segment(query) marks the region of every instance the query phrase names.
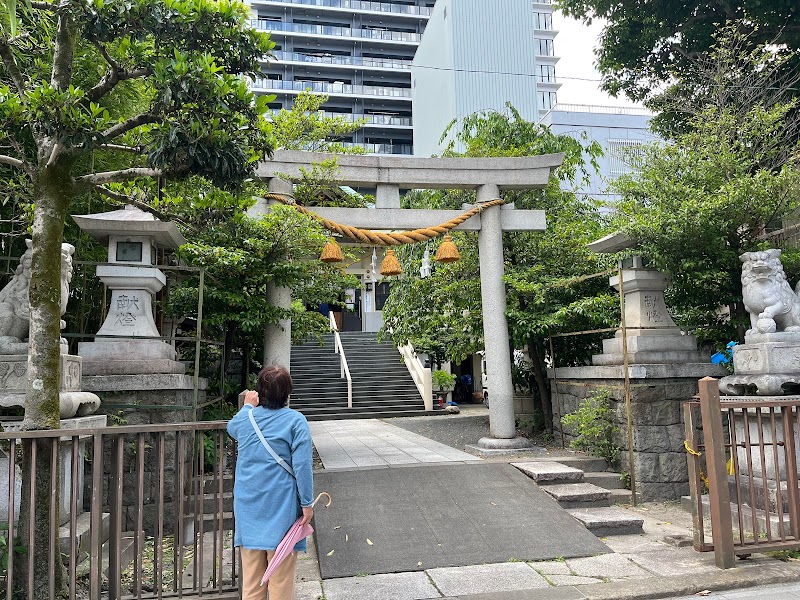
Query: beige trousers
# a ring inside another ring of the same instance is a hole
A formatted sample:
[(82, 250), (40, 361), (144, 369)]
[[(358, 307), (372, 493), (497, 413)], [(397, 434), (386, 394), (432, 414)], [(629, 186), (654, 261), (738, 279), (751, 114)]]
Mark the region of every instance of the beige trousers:
[(294, 600), (295, 588), (295, 579), (297, 559), (297, 552), (293, 552), (282, 562), (265, 586), (260, 586), (260, 582), (269, 562), (274, 557), (275, 551), (255, 550), (240, 548), (242, 571), (242, 600), (266, 600), (269, 590), (269, 600)]

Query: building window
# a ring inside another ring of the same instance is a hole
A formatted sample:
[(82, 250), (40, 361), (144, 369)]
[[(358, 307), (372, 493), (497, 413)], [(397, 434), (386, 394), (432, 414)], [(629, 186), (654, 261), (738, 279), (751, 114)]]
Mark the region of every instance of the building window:
[(634, 164), (637, 158), (642, 157), (644, 146), (646, 142), (642, 140), (620, 139), (611, 139), (607, 141), (610, 170), (611, 175), (620, 175), (634, 171)]
[(548, 13), (534, 12), (535, 24), (536, 29), (548, 30), (553, 30), (552, 19), (552, 14)]
[(544, 83), (556, 83), (555, 66), (551, 65), (538, 65), (538, 81)]
[(555, 92), (537, 92), (537, 103), (539, 111), (549, 111), (555, 106), (557, 101), (557, 97)]
[(535, 48), (537, 56), (553, 56), (554, 54), (553, 40), (549, 39), (535, 39)]
[(381, 282), (376, 284), (376, 308), (378, 311), (382, 311), (390, 293), (390, 284), (386, 282)]

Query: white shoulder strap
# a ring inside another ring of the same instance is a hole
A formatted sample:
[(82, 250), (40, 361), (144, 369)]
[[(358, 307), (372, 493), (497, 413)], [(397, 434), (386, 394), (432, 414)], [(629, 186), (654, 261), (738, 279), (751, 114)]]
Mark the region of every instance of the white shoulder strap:
[(262, 444), (279, 465), (283, 468), (294, 478), (295, 474), (291, 466), (276, 453), (267, 441), (257, 424), (253, 415), (253, 408), (247, 412), (251, 423)]

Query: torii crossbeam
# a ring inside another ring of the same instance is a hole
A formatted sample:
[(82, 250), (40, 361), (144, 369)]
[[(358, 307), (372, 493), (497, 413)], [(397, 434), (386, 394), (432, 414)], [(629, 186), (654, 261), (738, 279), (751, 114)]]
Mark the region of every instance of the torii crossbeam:
[[(499, 198), (501, 190), (543, 188), (548, 182), (552, 172), (563, 161), (563, 154), (516, 158), (416, 158), (368, 155), (338, 155), (279, 150), (272, 159), (259, 165), (258, 177), (269, 182), (271, 192), (291, 194), (293, 184), (279, 178), (286, 177), (298, 182), (302, 176), (301, 168), (335, 158), (339, 167), (338, 179), (341, 185), (376, 188), (376, 209), (330, 208), (314, 207), (314, 212), (325, 218), (363, 229), (386, 230), (410, 230), (433, 226), (460, 215), (462, 211), (400, 209), (400, 189), (476, 189), (478, 204)], [(512, 205), (491, 207), (458, 226), (457, 230), (478, 231), (482, 306), (488, 386), (491, 437), (479, 440), (478, 448), (487, 452), (519, 449), (531, 446), (526, 439), (516, 437), (508, 325), (506, 317), (506, 294), (503, 279), (504, 265), (502, 231), (535, 231), (547, 228), (544, 211), (515, 209)], [(265, 362), (288, 365), (291, 349), (290, 323), (285, 322), (268, 328), (265, 334)], [(288, 309), (291, 299), (288, 290), (273, 287), (269, 291), (273, 301)], [(268, 211), (267, 201), (262, 201), (251, 210), (251, 215)]]

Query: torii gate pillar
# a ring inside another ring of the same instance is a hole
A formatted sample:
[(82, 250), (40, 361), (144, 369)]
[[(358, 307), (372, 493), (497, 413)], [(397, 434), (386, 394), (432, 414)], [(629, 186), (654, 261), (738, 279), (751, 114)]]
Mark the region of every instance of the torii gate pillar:
[[(276, 178), (284, 176), (294, 181), (302, 179), (304, 166), (335, 158), (338, 166), (337, 178), (342, 185), (376, 188), (376, 209), (315, 207), (313, 212), (327, 219), (364, 229), (401, 230), (430, 227), (461, 215), (462, 211), (444, 210), (400, 209), (400, 189), (476, 189), (478, 204), (499, 198), (501, 189), (526, 189), (543, 188), (548, 182), (552, 171), (564, 160), (562, 154), (508, 158), (413, 158), (386, 156), (333, 155), (282, 150), (258, 167), (258, 177), (270, 181), (270, 190), (290, 193), (291, 183), (288, 190), (277, 190)], [(508, 453), (532, 447), (528, 439), (516, 437), (509, 335), (506, 314), (506, 295), (504, 282), (503, 231), (540, 231), (546, 228), (544, 211), (515, 209), (511, 204), (487, 209), (458, 226), (457, 230), (478, 232), (485, 349), (490, 417), (490, 436), (466, 447), (481, 454)], [(272, 326), (267, 333), (273, 337), (275, 354), (291, 352), (289, 327)], [(250, 211), (254, 215), (267, 209), (267, 202), (261, 201)]]
[[(513, 398), (514, 394), (509, 347), (509, 334), (506, 313), (506, 294), (503, 279), (504, 263), (500, 206), (495, 206), (481, 213), (481, 227), (478, 238), (485, 351), (485, 356), (489, 387), (490, 433), (494, 440), (483, 438), (478, 446), (496, 446), (497, 440), (509, 440), (516, 437), (516, 433)], [(477, 190), (477, 204), (490, 201), (501, 196), (497, 185), (482, 185)]]

